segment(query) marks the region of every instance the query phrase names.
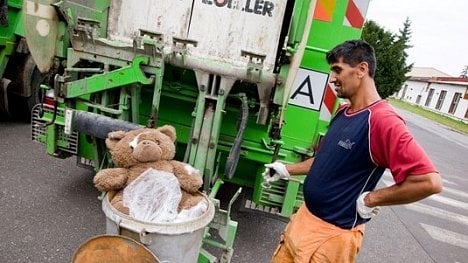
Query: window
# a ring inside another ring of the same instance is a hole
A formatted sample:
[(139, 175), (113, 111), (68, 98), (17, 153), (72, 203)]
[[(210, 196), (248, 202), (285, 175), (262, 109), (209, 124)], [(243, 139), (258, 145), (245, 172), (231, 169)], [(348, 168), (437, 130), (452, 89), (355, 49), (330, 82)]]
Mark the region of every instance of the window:
[(445, 99), (446, 94), (447, 92), (446, 90), (442, 90), (439, 96), (439, 99), (438, 100), (435, 108), (438, 110), (440, 110), (442, 106)]
[(448, 113), (453, 114), (454, 114), (457, 108), (459, 102), (462, 95), (461, 93), (455, 93), (453, 97), (452, 102), (449, 109)]
[(402, 92), (401, 98), (405, 98), (405, 97), (407, 90), (408, 86), (409, 85), (405, 84)]
[(416, 99), (416, 102), (415, 103), (419, 105), (420, 103), (420, 102), (422, 95), (418, 95)]
[(429, 107), (430, 104), (434, 93), (434, 89), (431, 88), (428, 93), (428, 95), (426, 99), (425, 106), (428, 107)]

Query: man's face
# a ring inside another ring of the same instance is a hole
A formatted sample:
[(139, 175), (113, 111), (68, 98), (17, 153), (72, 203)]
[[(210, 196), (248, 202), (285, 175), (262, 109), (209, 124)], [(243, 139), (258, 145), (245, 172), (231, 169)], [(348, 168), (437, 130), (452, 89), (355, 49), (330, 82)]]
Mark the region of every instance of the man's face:
[(335, 63), (331, 63), (331, 73), (329, 82), (334, 84), (336, 93), (338, 97), (342, 98), (346, 98), (348, 99), (352, 97), (356, 92), (360, 84), (361, 78), (359, 72), (358, 66), (354, 67), (342, 61), (342, 57)]

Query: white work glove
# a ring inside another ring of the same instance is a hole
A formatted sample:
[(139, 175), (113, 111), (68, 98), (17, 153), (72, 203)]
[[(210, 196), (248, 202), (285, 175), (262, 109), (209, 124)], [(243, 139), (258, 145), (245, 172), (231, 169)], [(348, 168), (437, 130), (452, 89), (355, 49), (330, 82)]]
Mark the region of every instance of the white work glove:
[(356, 207), (357, 211), (361, 217), (361, 218), (365, 219), (369, 219), (375, 216), (380, 212), (380, 208), (379, 206), (373, 207), (369, 207), (365, 205), (364, 199), (367, 194), (369, 194), (369, 192), (365, 192), (361, 194), (356, 201)]
[(267, 164), (265, 164), (266, 169), (265, 170), (262, 174), (265, 182), (274, 182), (279, 180), (280, 179), (287, 179), (291, 176), (290, 175), (286, 168), (285, 164), (281, 163), (282, 162), (275, 161), (275, 162)]

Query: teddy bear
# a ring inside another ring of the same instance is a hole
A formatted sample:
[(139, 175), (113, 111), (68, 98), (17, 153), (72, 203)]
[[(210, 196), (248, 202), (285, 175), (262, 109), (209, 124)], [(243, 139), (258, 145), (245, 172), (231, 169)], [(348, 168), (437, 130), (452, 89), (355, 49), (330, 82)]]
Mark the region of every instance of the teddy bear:
[(116, 168), (108, 168), (100, 170), (93, 179), (95, 187), (100, 191), (105, 192), (109, 192), (109, 199), (112, 206), (122, 213), (129, 215), (129, 209), (124, 205), (123, 194), (123, 189), (142, 174), (150, 168), (174, 174), (180, 185), (182, 196), (181, 200), (178, 206), (178, 212), (184, 209), (188, 209), (198, 204), (204, 197), (198, 190), (202, 186), (203, 181), (197, 170), (188, 164), (173, 159), (175, 155), (175, 148), (176, 132), (174, 127), (169, 125), (165, 125), (158, 128), (143, 128), (126, 132), (124, 131), (118, 131), (110, 132), (105, 141), (106, 145), (110, 152), (112, 160)]

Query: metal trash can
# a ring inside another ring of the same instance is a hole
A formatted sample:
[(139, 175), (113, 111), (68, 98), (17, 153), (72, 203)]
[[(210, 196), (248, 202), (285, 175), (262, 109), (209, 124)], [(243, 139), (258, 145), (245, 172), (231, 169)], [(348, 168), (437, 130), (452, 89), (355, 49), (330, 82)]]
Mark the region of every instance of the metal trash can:
[(140, 221), (118, 211), (110, 204), (108, 195), (107, 193), (102, 202), (102, 208), (106, 216), (106, 234), (121, 235), (129, 237), (145, 245), (148, 249), (152, 251), (161, 262), (169, 262), (174, 263), (185, 262), (183, 263), (197, 262), (198, 256), (202, 243), (205, 227), (211, 222), (214, 217), (215, 210), (213, 202), (205, 195), (204, 196), (208, 204), (208, 209), (204, 214), (197, 218), (185, 222), (169, 223), (152, 223)]

